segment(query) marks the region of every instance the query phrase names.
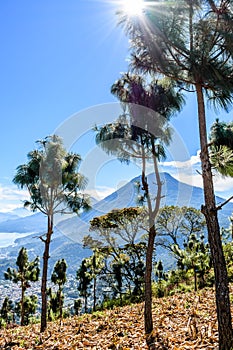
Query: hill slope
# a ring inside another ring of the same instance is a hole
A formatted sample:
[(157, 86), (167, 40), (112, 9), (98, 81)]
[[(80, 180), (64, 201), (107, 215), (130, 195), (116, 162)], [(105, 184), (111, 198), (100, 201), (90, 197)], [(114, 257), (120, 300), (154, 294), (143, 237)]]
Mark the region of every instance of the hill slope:
[[(127, 306), (109, 311), (100, 312), (84, 315), (81, 318), (76, 316), (63, 320), (61, 327), (58, 322), (49, 323), (47, 331), (41, 336), (39, 332), (39, 324), (5, 330), (0, 330), (0, 348), (9, 348), (14, 345), (14, 350), (25, 349), (48, 349), (52, 350), (59, 349), (69, 350), (74, 349), (90, 349), (103, 350), (107, 349), (138, 350), (146, 350), (147, 348), (144, 336), (143, 321), (143, 304), (136, 304), (138, 305)], [(214, 289), (206, 289), (195, 293), (177, 294), (170, 297), (153, 300), (154, 341), (158, 349), (168, 350), (213, 349), (217, 349), (218, 336), (214, 294)]]

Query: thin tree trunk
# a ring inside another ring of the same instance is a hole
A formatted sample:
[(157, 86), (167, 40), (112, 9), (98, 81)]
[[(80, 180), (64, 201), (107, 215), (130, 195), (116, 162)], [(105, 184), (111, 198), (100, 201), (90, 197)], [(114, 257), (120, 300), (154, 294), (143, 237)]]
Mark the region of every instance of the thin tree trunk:
[(96, 311), (96, 277), (94, 277), (93, 284), (93, 311)]
[(228, 282), (226, 264), (223, 252), (219, 226), (214, 191), (212, 175), (207, 142), (207, 138), (206, 123), (203, 90), (201, 84), (197, 84), (196, 89), (198, 106), (199, 128), (201, 148), (201, 156), (202, 170), (205, 204), (202, 208), (202, 211), (205, 216), (208, 230), (208, 237), (214, 269), (215, 277), (215, 284), (216, 302), (218, 323), (219, 341), (219, 350), (231, 350), (233, 345), (233, 334), (232, 330), (230, 306)]
[(148, 335), (153, 331), (152, 307), (152, 288), (151, 284), (152, 284), (151, 278), (152, 274), (152, 260), (154, 247), (155, 233), (155, 227), (156, 226), (152, 225), (149, 230), (149, 236), (146, 255), (146, 259), (145, 280), (145, 297), (144, 318), (144, 322), (145, 334)]
[(59, 287), (59, 312), (60, 324), (61, 326), (62, 318), (62, 311), (63, 307), (62, 298), (62, 290), (60, 286)]
[(87, 293), (85, 293), (84, 300), (84, 310), (86, 314), (87, 312)]
[(194, 289), (196, 293), (197, 290), (197, 276), (195, 266), (193, 267), (194, 279)]
[(231, 224), (231, 238), (233, 241), (233, 218), (232, 217), (230, 218)]
[[(146, 337), (147, 344), (150, 349), (154, 349), (154, 338), (152, 333), (153, 329), (152, 306), (152, 261), (154, 248), (154, 244), (156, 233), (155, 224), (154, 222), (160, 206), (161, 194), (162, 185), (160, 179), (157, 162), (155, 155), (156, 154), (155, 150), (154, 143), (152, 143), (152, 150), (153, 156), (154, 168), (157, 184), (157, 195), (155, 201), (155, 207), (153, 211), (149, 190), (149, 186), (145, 175), (145, 171), (146, 165), (144, 152), (142, 152), (142, 183), (145, 194), (147, 201), (148, 210), (149, 218), (149, 236), (148, 240), (146, 256), (145, 279), (145, 296), (144, 319), (144, 326)], [(144, 150), (142, 145), (142, 151)]]
[(53, 220), (52, 215), (48, 215), (48, 229), (46, 237), (46, 240), (44, 241), (45, 245), (43, 257), (43, 271), (42, 275), (41, 294), (42, 301), (41, 320), (41, 325), (40, 332), (44, 332), (47, 327), (47, 279), (48, 267), (49, 251), (52, 233), (53, 233)]
[(24, 297), (25, 291), (24, 286), (24, 282), (22, 282), (21, 291), (21, 302), (20, 300), (21, 308), (21, 326), (23, 326), (25, 321), (25, 314), (24, 301)]

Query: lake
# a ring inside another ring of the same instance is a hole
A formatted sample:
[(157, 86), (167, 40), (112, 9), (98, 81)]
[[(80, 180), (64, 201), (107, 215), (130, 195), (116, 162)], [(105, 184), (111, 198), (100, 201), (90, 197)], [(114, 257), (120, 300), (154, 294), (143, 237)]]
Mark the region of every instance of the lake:
[(10, 246), (8, 245), (13, 245), (15, 240), (18, 238), (22, 238), (27, 236), (33, 233), (34, 232), (24, 233), (19, 233), (15, 232), (11, 233), (6, 233), (0, 232), (0, 248)]

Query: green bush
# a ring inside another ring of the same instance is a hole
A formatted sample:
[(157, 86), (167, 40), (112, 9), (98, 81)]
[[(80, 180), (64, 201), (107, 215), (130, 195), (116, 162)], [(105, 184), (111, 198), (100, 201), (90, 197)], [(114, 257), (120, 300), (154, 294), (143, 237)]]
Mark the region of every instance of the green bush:
[(2, 318), (0, 318), (0, 329), (5, 327), (6, 325), (6, 321)]
[(97, 310), (112, 309), (116, 307), (128, 305), (136, 303), (139, 303), (143, 301), (143, 296), (141, 295), (139, 296), (131, 294), (124, 294), (121, 299), (120, 297), (109, 299), (111, 298), (106, 298), (102, 303), (102, 304), (96, 307)]
[(169, 293), (167, 293), (167, 288), (168, 284), (167, 281), (163, 280), (162, 281), (154, 282), (152, 286), (152, 295), (155, 297), (160, 298), (165, 296)]

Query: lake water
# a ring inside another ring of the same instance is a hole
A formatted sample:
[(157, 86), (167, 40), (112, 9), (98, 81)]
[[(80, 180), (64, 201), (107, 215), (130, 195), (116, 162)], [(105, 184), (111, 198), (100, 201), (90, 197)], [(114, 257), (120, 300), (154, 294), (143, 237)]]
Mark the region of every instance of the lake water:
[(0, 248), (2, 247), (6, 247), (10, 245), (13, 245), (15, 240), (18, 238), (22, 238), (27, 236), (31, 234), (32, 234), (32, 232), (28, 233), (15, 233), (17, 232), (11, 233), (4, 233), (0, 232)]

